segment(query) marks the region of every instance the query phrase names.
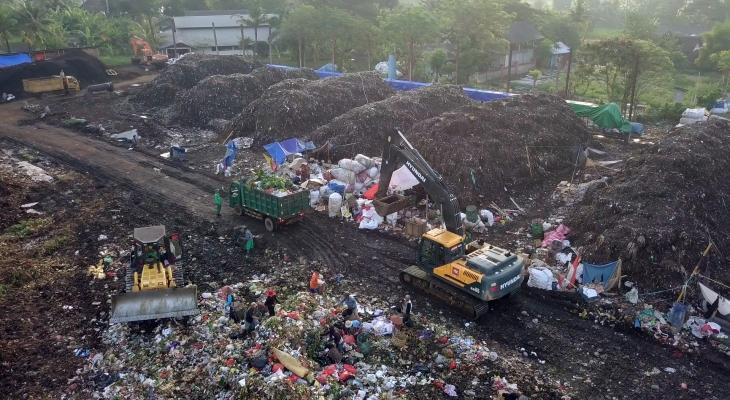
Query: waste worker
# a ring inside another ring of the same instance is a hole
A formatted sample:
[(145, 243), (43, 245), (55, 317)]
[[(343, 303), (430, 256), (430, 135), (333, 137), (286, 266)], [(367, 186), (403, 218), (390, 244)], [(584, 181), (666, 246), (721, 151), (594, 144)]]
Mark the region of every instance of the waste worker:
[(249, 307), (246, 311), (244, 315), (245, 329), (250, 332), (255, 330), (259, 320), (258, 315), (258, 310), (259, 306), (256, 302), (252, 302)]
[(327, 359), (329, 359), (332, 364), (339, 364), (342, 360), (342, 352), (333, 344), (328, 342), (327, 346), (327, 350), (325, 351), (325, 355)]
[(338, 328), (334, 326), (330, 326), (330, 328), (324, 333), (321, 335), (327, 335), (330, 342), (332, 342), (335, 346), (341, 350), (344, 350), (344, 342), (341, 334)]
[(408, 326), (410, 326), (411, 322), (412, 303), (411, 300), (410, 295), (406, 295), (404, 298), (400, 308), (398, 311), (402, 313), (403, 317), (403, 323)]
[(310, 277), (309, 288), (311, 293), (321, 293), (323, 288), (322, 287), (324, 282), (320, 275), (318, 271), (314, 270), (312, 274), (311, 279)]
[(300, 167), (300, 175), (302, 182), (305, 182), (310, 179), (310, 170), (309, 165), (306, 163)]
[(220, 194), (220, 190), (216, 190), (214, 196), (214, 202), (216, 209), (216, 216), (220, 217), (221, 216), (222, 198)]
[(253, 249), (254, 247), (254, 237), (252, 233), (249, 229), (245, 229), (243, 238), (244, 240), (244, 247), (247, 257)]
[(358, 315), (357, 308), (358, 310), (358, 306), (357, 302), (352, 294), (348, 294), (343, 300), (342, 303), (345, 304), (346, 308), (342, 313), (342, 317), (348, 319), (352, 320), (353, 319), (357, 319)]
[(273, 317), (275, 314), (275, 304), (279, 303), (276, 292), (272, 289), (268, 289), (266, 293), (266, 299), (264, 303), (268, 311), (270, 317)]

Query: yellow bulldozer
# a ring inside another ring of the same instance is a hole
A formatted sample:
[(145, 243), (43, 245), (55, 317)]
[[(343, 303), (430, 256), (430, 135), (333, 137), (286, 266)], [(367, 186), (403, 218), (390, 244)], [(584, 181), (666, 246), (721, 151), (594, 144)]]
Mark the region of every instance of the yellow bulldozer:
[(181, 318), (199, 314), (197, 303), (197, 287), (193, 285), (185, 286), (181, 264), (183, 253), (180, 235), (176, 233), (167, 236), (165, 226), (159, 225), (133, 229), (134, 242), (129, 264), (126, 269), (124, 293), (113, 296), (110, 323), (141, 321), (168, 318)]

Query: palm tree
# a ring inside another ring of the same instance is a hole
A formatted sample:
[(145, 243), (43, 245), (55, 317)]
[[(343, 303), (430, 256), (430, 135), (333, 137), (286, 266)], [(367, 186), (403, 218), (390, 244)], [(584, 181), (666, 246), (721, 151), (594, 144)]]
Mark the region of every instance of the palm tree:
[(10, 53), (11, 51), (9, 40), (9, 36), (18, 32), (18, 21), (15, 14), (15, 10), (8, 4), (4, 4), (0, 6), (0, 35), (4, 40), (7, 52)]
[(253, 1), (248, 11), (248, 15), (240, 18), (239, 21), (242, 27), (254, 27), (254, 47), (258, 42), (258, 28), (263, 25), (269, 22), (269, 16), (265, 14), (262, 5), (257, 1)]

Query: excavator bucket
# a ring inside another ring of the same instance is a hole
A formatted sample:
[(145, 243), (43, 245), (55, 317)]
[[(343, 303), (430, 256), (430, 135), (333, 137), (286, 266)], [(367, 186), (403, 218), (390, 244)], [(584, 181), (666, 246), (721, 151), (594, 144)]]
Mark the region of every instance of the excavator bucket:
[(390, 214), (394, 213), (414, 205), (415, 203), (413, 196), (405, 196), (394, 194), (386, 197), (375, 199), (373, 203), (377, 214), (384, 217)]
[(146, 320), (183, 317), (200, 314), (197, 304), (197, 286), (192, 286), (167, 289), (131, 292), (113, 296), (112, 301), (110, 323), (141, 321)]

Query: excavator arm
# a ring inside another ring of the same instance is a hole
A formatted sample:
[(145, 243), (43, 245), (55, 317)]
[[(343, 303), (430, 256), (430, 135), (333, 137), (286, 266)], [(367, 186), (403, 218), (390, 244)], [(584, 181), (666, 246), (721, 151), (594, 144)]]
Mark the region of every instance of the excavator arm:
[(451, 193), (440, 174), (435, 171), (399, 130), (396, 130), (397, 135), (387, 136), (384, 146), (379, 189), (375, 198), (380, 199), (385, 198), (393, 172), (403, 164), (410, 171), (423, 187), (433, 201), (440, 205), (444, 222), (448, 231), (463, 235), (463, 229), (458, 201), (455, 195)]

